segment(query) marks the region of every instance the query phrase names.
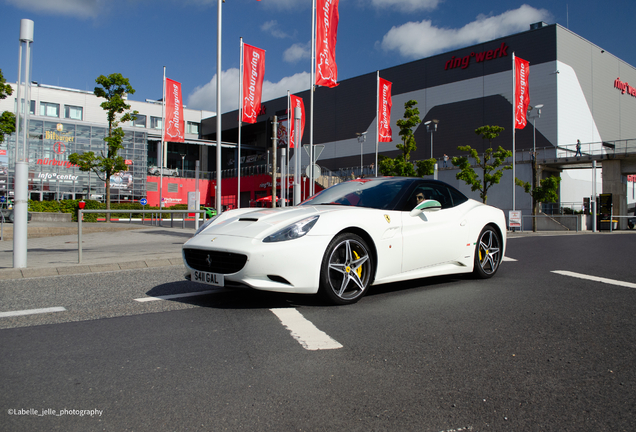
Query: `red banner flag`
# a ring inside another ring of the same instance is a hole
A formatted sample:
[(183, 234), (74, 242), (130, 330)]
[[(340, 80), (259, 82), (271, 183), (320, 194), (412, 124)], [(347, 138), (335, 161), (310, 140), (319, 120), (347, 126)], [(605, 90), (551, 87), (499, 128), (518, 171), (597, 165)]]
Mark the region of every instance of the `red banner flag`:
[(530, 101), (528, 76), (529, 74), (529, 62), (515, 56), (514, 66), (515, 70), (514, 74), (515, 78), (515, 93), (514, 97), (515, 103), (515, 129), (523, 129), (527, 123), (526, 113)]
[(301, 111), (301, 126), (300, 135), (301, 141), (304, 132), (305, 122), (305, 111), (303, 99), (297, 96), (290, 95), (290, 103), (291, 111), (288, 116), (288, 120), (290, 135), (290, 143), (289, 148), (295, 148), (295, 126), (294, 113), (296, 107), (300, 107)]
[(261, 109), (262, 87), (265, 68), (265, 51), (261, 49), (245, 44), (244, 43), (243, 63), (244, 61), (243, 85), (242, 121), (248, 123), (256, 123), (257, 117)]
[(338, 0), (317, 0), (317, 22), (316, 45), (316, 85), (320, 85), (332, 88), (338, 85), (337, 80), (337, 67), (335, 59), (335, 50), (337, 39), (337, 30), (339, 18), (338, 7)]
[(378, 116), (379, 125), (378, 130), (378, 142), (392, 142), (392, 132), (390, 123), (392, 104), (392, 100), (391, 93), (392, 83), (384, 79), (379, 78), (378, 105), (379, 109)]
[(166, 78), (166, 103), (165, 130), (166, 141), (177, 142), (184, 142), (184, 129), (183, 106), (181, 94), (181, 84), (173, 80)]

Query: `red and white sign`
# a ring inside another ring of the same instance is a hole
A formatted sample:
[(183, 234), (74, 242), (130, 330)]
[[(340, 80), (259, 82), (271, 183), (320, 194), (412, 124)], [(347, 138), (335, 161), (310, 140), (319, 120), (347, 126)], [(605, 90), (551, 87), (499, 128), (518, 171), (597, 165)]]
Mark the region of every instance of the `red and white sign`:
[(265, 69), (265, 51), (247, 44), (244, 44), (243, 60), (244, 66), (242, 87), (243, 91), (242, 118), (241, 121), (248, 123), (256, 123), (258, 115), (261, 109), (262, 87)]
[(290, 95), (290, 103), (291, 111), (288, 116), (289, 120), (290, 142), (289, 148), (295, 148), (295, 125), (294, 116), (295, 108), (298, 107), (301, 109), (301, 124), (300, 137), (302, 142), (302, 137), (304, 133), (305, 121), (305, 111), (303, 99), (299, 97), (294, 95)]
[(317, 21), (316, 44), (316, 85), (320, 85), (332, 88), (338, 85), (337, 80), (337, 67), (335, 59), (335, 50), (337, 39), (337, 30), (339, 18), (338, 7), (338, 0), (317, 0)]
[(378, 102), (379, 106), (378, 119), (379, 123), (378, 132), (378, 142), (392, 142), (392, 132), (390, 122), (391, 118), (392, 100), (391, 93), (392, 83), (384, 79), (380, 78), (379, 81)]
[(514, 67), (515, 87), (514, 91), (515, 109), (515, 129), (521, 129), (525, 128), (527, 121), (526, 115), (528, 106), (530, 101), (528, 76), (529, 74), (529, 62), (515, 56)]
[(626, 93), (629, 95), (636, 97), (636, 88), (631, 86), (626, 82), (622, 82), (619, 76), (614, 82), (614, 88), (619, 89), (623, 95), (624, 94)]
[(173, 80), (166, 78), (166, 110), (165, 139), (166, 141), (177, 142), (184, 142), (184, 128), (183, 107), (181, 91), (181, 84)]
[(522, 224), (522, 212), (520, 211), (509, 211), (509, 227), (512, 228), (521, 228)]

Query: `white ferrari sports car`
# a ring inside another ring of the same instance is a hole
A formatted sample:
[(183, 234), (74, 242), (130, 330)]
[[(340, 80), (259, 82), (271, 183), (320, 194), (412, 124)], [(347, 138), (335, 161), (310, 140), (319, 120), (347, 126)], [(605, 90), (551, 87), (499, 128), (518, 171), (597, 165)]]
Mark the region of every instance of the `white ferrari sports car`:
[(224, 287), (244, 287), (269, 291), (314, 294), (320, 292), (335, 304), (349, 304), (357, 301), (374, 285), (433, 276), (473, 272), (477, 278), (489, 278), (497, 272), (505, 252), (506, 238), (506, 223), (503, 211), (468, 198), (451, 186), (442, 182), (417, 178), (378, 178), (351, 180), (328, 188), (308, 199), (298, 206), (272, 209), (244, 208), (227, 211), (207, 221), (183, 247), (183, 257), (187, 271), (186, 278), (195, 282)]

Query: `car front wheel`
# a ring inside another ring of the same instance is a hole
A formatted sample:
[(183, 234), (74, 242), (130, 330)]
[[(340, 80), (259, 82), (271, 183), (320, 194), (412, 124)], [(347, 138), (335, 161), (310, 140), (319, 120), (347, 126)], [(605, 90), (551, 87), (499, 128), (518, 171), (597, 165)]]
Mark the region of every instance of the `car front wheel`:
[(493, 276), (497, 271), (502, 258), (502, 246), (500, 237), (496, 231), (490, 226), (486, 226), (480, 234), (476, 246), (474, 262), (474, 274), (479, 278), (485, 279)]
[(341, 305), (356, 303), (366, 292), (371, 282), (374, 267), (373, 258), (365, 241), (357, 235), (349, 233), (344, 233), (335, 237), (328, 246), (322, 261), (320, 283), (320, 289), (330, 302)]

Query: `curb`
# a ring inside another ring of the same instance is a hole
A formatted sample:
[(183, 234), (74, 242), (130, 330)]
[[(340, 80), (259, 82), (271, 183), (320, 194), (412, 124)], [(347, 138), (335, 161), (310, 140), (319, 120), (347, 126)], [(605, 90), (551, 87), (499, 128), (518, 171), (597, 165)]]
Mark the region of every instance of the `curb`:
[(53, 276), (59, 276), (83, 274), (117, 271), (170, 266), (183, 265), (183, 260), (181, 255), (175, 255), (175, 257), (114, 263), (92, 264), (88, 265), (80, 264), (72, 266), (36, 268), (14, 269), (0, 269), (0, 280), (9, 280), (33, 278)]

